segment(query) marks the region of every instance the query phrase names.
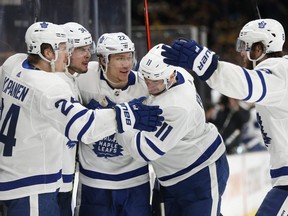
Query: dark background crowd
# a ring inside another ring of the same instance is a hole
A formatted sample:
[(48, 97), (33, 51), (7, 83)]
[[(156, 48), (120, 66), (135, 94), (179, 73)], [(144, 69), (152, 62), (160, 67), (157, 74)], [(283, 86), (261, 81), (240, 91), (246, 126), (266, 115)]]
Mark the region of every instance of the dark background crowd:
[[(235, 43), (239, 32), (243, 25), (251, 20), (259, 18), (259, 10), (261, 18), (273, 18), (279, 21), (284, 27), (287, 33), (288, 31), (288, 5), (287, 1), (281, 0), (244, 0), (240, 1), (224, 0), (158, 0), (148, 0), (149, 10), (150, 26), (173, 25), (186, 25), (205, 26), (208, 34), (208, 47), (217, 53), (219, 53), (222, 60), (226, 60), (237, 63), (239, 59), (237, 55), (235, 55)], [(144, 25), (143, 10), (143, 1), (132, 1), (132, 26)], [(288, 49), (287, 42), (285, 48)], [(258, 11), (256, 5), (258, 5)]]

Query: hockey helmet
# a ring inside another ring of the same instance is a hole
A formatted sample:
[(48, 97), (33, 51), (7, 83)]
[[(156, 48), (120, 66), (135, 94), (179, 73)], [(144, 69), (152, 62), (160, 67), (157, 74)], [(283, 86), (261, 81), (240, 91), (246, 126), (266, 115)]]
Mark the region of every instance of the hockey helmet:
[(66, 32), (68, 37), (68, 39), (72, 40), (72, 43), (74, 48), (81, 47), (89, 45), (91, 45), (90, 50), (91, 54), (95, 53), (95, 44), (93, 40), (92, 41), (92, 37), (88, 30), (81, 25), (75, 22), (69, 22), (62, 25), (62, 26)]
[(168, 82), (171, 75), (176, 69), (176, 67), (174, 66), (169, 65), (163, 62), (163, 55), (162, 57), (161, 53), (163, 50), (161, 46), (165, 44), (159, 44), (155, 46), (141, 59), (139, 66), (139, 71), (143, 76), (145, 78), (152, 80), (164, 80), (166, 84)]
[(258, 42), (262, 42), (264, 46), (265, 50), (264, 49), (265, 53), (269, 53), (282, 51), (284, 42), (285, 42), (285, 32), (283, 26), (277, 21), (273, 19), (256, 19), (258, 20), (251, 21), (246, 24), (242, 29), (239, 34), (239, 35), (236, 46), (236, 50), (240, 52), (244, 47), (246, 51), (249, 51), (254, 43)]
[(32, 54), (36, 54), (41, 55), (41, 46), (43, 43), (50, 44), (52, 47), (54, 51), (59, 50), (59, 44), (62, 43), (66, 43), (68, 40), (67, 35), (64, 30), (63, 28), (58, 25), (48, 22), (37, 22), (33, 24), (27, 29), (25, 36), (25, 41), (27, 45), (27, 53)]
[(110, 62), (109, 61), (109, 55), (112, 54), (117, 54), (121, 53), (132, 52), (134, 53), (135, 49), (134, 43), (131, 40), (127, 35), (121, 32), (116, 32), (118, 33), (106, 33), (100, 36), (97, 43), (96, 51), (98, 56), (103, 56), (106, 63)]

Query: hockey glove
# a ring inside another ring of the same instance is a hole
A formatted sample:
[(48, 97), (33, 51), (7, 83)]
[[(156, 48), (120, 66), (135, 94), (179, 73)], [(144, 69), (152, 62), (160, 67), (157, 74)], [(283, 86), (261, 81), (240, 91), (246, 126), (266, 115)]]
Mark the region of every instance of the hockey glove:
[(170, 65), (179, 66), (191, 70), (191, 69), (198, 75), (200, 79), (205, 81), (210, 78), (210, 77), (217, 68), (218, 62), (218, 56), (207, 48), (198, 44), (196, 41), (192, 40), (183, 39), (179, 39), (174, 42), (171, 47), (164, 45), (161, 47), (165, 50), (160, 54), (164, 57), (164, 62)]
[(163, 112), (162, 111), (159, 106), (149, 106), (142, 103), (146, 98), (144, 97), (140, 97), (142, 98), (135, 99), (127, 103), (123, 103), (115, 105), (117, 125), (119, 134), (120, 133), (122, 133), (133, 128), (138, 130), (149, 131), (147, 132), (155, 131), (157, 130), (157, 126), (161, 126), (164, 119), (164, 117), (159, 115)]

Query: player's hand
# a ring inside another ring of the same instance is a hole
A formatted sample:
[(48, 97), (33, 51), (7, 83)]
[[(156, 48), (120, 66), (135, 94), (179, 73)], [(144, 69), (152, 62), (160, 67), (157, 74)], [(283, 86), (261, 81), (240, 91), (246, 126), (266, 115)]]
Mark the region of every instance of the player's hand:
[(91, 101), (86, 105), (86, 108), (96, 110), (94, 109), (98, 109), (102, 108), (102, 107), (99, 102), (94, 99), (89, 100)]
[(117, 103), (115, 103), (112, 101), (106, 96), (105, 97), (102, 102), (103, 103), (101, 103), (104, 108), (114, 108), (116, 104)]
[(218, 62), (218, 56), (207, 48), (198, 44), (196, 41), (192, 40), (183, 39), (175, 40), (171, 47), (166, 45), (161, 46), (164, 50), (161, 54), (164, 58), (164, 62), (170, 65), (179, 66), (191, 70), (191, 69), (198, 75), (200, 79), (205, 80), (209, 79), (210, 77), (217, 68)]
[(91, 99), (89, 103), (88, 103), (86, 107), (89, 109), (94, 109), (92, 110), (99, 109), (110, 108), (114, 108), (116, 104), (112, 101), (106, 96), (105, 97), (100, 103), (94, 99)]
[(122, 103), (115, 106), (116, 113), (116, 117), (118, 128), (118, 133), (122, 133), (133, 128), (138, 130), (149, 131), (147, 132), (155, 131), (157, 130), (157, 126), (161, 126), (162, 125), (162, 121), (164, 121), (164, 117), (159, 115), (163, 112), (162, 111), (159, 106), (152, 106), (146, 105), (142, 103), (146, 98), (144, 97), (140, 97), (142, 98), (135, 99), (127, 103)]

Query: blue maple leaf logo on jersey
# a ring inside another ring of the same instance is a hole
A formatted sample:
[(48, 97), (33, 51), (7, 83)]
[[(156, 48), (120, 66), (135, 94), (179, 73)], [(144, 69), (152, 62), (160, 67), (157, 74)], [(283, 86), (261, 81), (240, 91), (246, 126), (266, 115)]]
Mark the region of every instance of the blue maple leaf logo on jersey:
[(113, 157), (122, 156), (123, 147), (117, 142), (115, 138), (115, 134), (112, 135), (107, 137), (99, 141), (94, 143), (93, 146), (94, 147), (93, 150), (98, 157), (106, 157), (104, 158)]
[(43, 22), (41, 23), (40, 24), (41, 28), (47, 28), (48, 27), (48, 23), (44, 22)]
[(267, 148), (270, 143), (271, 145), (271, 139), (264, 130), (264, 128), (262, 124), (262, 120), (261, 117), (257, 111), (257, 121), (260, 127), (260, 128), (264, 142)]
[(265, 28), (265, 27), (267, 23), (263, 22), (265, 21), (260, 21), (262, 22), (258, 23), (258, 27), (261, 28)]

